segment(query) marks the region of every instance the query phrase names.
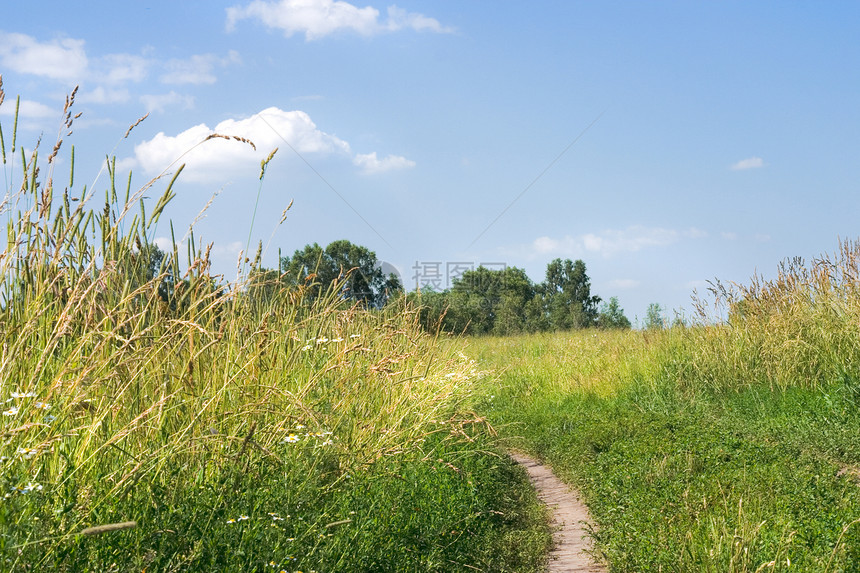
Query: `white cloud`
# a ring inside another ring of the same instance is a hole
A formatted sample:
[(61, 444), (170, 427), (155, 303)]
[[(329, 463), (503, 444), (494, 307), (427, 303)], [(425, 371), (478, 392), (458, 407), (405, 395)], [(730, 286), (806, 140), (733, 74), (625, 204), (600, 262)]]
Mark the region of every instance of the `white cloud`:
[(608, 287), (615, 289), (630, 289), (637, 288), (641, 283), (640, 281), (633, 279), (613, 279), (608, 282)]
[(217, 79), (214, 73), (215, 66), (222, 67), (239, 62), (240, 58), (236, 51), (231, 50), (225, 58), (210, 54), (193, 55), (186, 59), (172, 59), (165, 62), (166, 73), (160, 77), (161, 83), (172, 84), (214, 84)]
[[(59, 123), (62, 113), (62, 106), (56, 107), (51, 107), (34, 101), (21, 99), (18, 112), (20, 119), (30, 119), (34, 120), (45, 119), (56, 119)], [(9, 116), (14, 116), (15, 112), (15, 101), (6, 101), (0, 108), (0, 115)]]
[[(181, 156), (181, 162), (188, 164), (183, 176), (197, 181), (221, 177), (227, 171), (234, 169), (245, 170), (258, 168), (260, 161), (275, 147), (282, 146), (285, 139), (298, 153), (341, 154), (350, 154), (349, 144), (335, 136), (319, 130), (308, 115), (301, 111), (283, 111), (273, 106), (246, 119), (221, 121), (213, 129), (202, 123), (172, 136), (160, 133), (153, 138), (135, 146), (135, 160), (149, 174), (160, 173)], [(207, 141), (202, 145), (198, 145), (212, 133), (245, 138), (256, 144), (256, 151), (246, 143), (218, 138)]]
[(402, 156), (389, 155), (382, 159), (378, 159), (376, 151), (369, 154), (357, 154), (353, 160), (354, 165), (360, 167), (365, 174), (372, 174), (401, 169), (406, 169), (414, 167), (417, 163)]
[(598, 233), (589, 233), (575, 237), (569, 235), (558, 239), (546, 236), (535, 239), (528, 250), (536, 256), (561, 256), (572, 257), (581, 256), (586, 253), (593, 253), (608, 257), (621, 253), (632, 253), (648, 248), (668, 246), (677, 242), (682, 238), (695, 239), (706, 237), (707, 233), (695, 227), (680, 231), (672, 229), (634, 225), (622, 230), (608, 229)]
[(31, 36), (18, 33), (6, 33), (0, 32), (0, 66), (22, 73), (43, 76), (58, 80), (79, 81), (84, 75), (87, 69), (88, 61), (84, 49), (84, 41), (66, 38), (44, 43), (39, 42)]
[(708, 288), (709, 284), (707, 280), (691, 280), (684, 283), (683, 288), (691, 290), (696, 289), (696, 290)]
[(138, 98), (144, 106), (147, 112), (155, 111), (156, 112), (163, 112), (167, 107), (180, 106), (185, 110), (194, 108), (194, 100), (193, 96), (179, 94), (173, 91), (166, 94), (150, 94), (142, 95)]
[(167, 237), (156, 237), (152, 242), (157, 248), (166, 253), (173, 252), (173, 243), (171, 239)]
[(82, 93), (78, 100), (84, 103), (101, 104), (122, 103), (127, 102), (130, 98), (130, 93), (128, 89), (122, 88), (106, 88), (103, 86), (99, 86), (91, 91)]
[(680, 233), (674, 230), (661, 228), (651, 228), (640, 226), (633, 226), (623, 230), (606, 230), (599, 234), (586, 234), (581, 238), (586, 251), (598, 253), (606, 256), (610, 256), (620, 252), (637, 252), (644, 248), (666, 246), (677, 241)]
[(754, 156), (737, 162), (730, 167), (731, 170), (743, 170), (759, 168), (764, 167), (764, 162), (762, 158)]
[(736, 233), (732, 232), (723, 232), (722, 231), (721, 236), (723, 239), (732, 241), (737, 240), (738, 236)]
[(145, 79), (148, 73), (148, 69), (152, 64), (151, 60), (143, 56), (128, 54), (109, 54), (100, 59), (101, 61), (97, 62), (97, 66), (105, 68), (105, 72), (99, 79), (107, 83), (112, 84), (131, 82), (139, 82)]
[(450, 32), (450, 28), (444, 27), (435, 19), (416, 13), (410, 13), (393, 5), (388, 8), (388, 18), (381, 22), (379, 10), (369, 6), (362, 8), (341, 0), (281, 0), (277, 1), (255, 0), (243, 7), (234, 6), (227, 9), (227, 30), (232, 30), (238, 21), (246, 19), (258, 19), (269, 28), (280, 29), (287, 38), (297, 33), (304, 33), (308, 42), (342, 30), (350, 30), (364, 36), (370, 36), (384, 32), (391, 32), (408, 29), (441, 33)]

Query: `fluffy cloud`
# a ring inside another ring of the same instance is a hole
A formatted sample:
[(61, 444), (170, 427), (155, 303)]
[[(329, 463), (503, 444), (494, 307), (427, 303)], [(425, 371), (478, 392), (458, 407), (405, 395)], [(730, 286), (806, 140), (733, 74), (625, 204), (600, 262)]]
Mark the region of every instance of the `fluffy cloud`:
[[(121, 53), (108, 54), (92, 58), (87, 57), (84, 40), (64, 38), (43, 42), (25, 34), (0, 32), (0, 70), (5, 69), (71, 83), (81, 83), (84, 87), (80, 94), (80, 100), (90, 104), (110, 104), (127, 102), (132, 98), (126, 84), (144, 82), (152, 69), (163, 69), (160, 81), (167, 84), (213, 84), (216, 80), (216, 69), (240, 62), (239, 54), (231, 49), (225, 57), (212, 54), (193, 55), (184, 59), (172, 59), (162, 63), (152, 56), (152, 49), (145, 50), (141, 55)], [(148, 110), (161, 110), (170, 105), (192, 106), (193, 100), (188, 96), (181, 96), (172, 92), (166, 95), (152, 96), (145, 95), (140, 98)]]
[(216, 66), (221, 67), (240, 62), (238, 53), (231, 50), (226, 57), (221, 57), (211, 54), (194, 55), (186, 59), (171, 59), (165, 63), (166, 73), (160, 77), (161, 83), (172, 84), (212, 84), (216, 82), (214, 71)]
[[(319, 130), (307, 114), (301, 111), (284, 111), (272, 106), (244, 120), (228, 119), (211, 128), (204, 124), (197, 125), (175, 135), (167, 135), (161, 132), (151, 139), (135, 146), (135, 163), (151, 174), (159, 173), (181, 157), (180, 162), (187, 164), (185, 176), (193, 180), (202, 180), (220, 176), (228, 169), (253, 169), (274, 148), (286, 141), (299, 153), (338, 154), (350, 154), (349, 143)], [(256, 151), (245, 142), (215, 138), (198, 146), (213, 133), (244, 138), (256, 144)]]
[(371, 174), (380, 173), (393, 170), (413, 168), (417, 163), (402, 156), (389, 155), (382, 159), (378, 159), (376, 151), (369, 154), (357, 154), (353, 160), (354, 165), (360, 167), (364, 173)]
[(361, 8), (341, 0), (281, 0), (277, 1), (255, 0), (243, 7), (235, 6), (227, 9), (227, 29), (232, 30), (238, 21), (246, 19), (257, 19), (270, 28), (280, 29), (287, 38), (297, 33), (304, 33), (307, 41), (314, 40), (342, 30), (349, 30), (365, 36), (405, 29), (442, 33), (452, 31), (443, 26), (435, 19), (416, 13), (410, 13), (393, 5), (388, 8), (388, 16), (386, 20), (380, 20), (380, 11), (370, 6)]
[(69, 39), (60, 39), (45, 43), (41, 43), (32, 37), (24, 34), (16, 33), (0, 33), (0, 63), (4, 67), (17, 72), (41, 76), (64, 81), (78, 81), (83, 76), (87, 69), (88, 61), (85, 53), (83, 40)]
[(641, 283), (640, 281), (633, 279), (613, 279), (608, 282), (608, 287), (621, 290), (637, 288)]
[(764, 162), (762, 158), (754, 156), (737, 162), (730, 167), (731, 170), (743, 170), (759, 168), (764, 167)]
[(99, 86), (88, 92), (83, 92), (79, 99), (82, 103), (101, 104), (122, 103), (130, 100), (130, 94), (129, 90), (123, 88), (119, 89), (106, 88), (103, 86)]
[[(24, 119), (38, 120), (45, 119), (55, 119), (59, 122), (61, 117), (62, 107), (51, 107), (37, 102), (21, 99), (19, 107), (19, 118)], [(15, 112), (15, 101), (6, 101), (0, 108), (0, 115), (9, 116), (14, 116)]]
[(139, 82), (145, 79), (148, 73), (149, 68), (153, 62), (149, 59), (143, 56), (128, 54), (110, 54), (101, 58), (95, 65), (105, 69), (104, 75), (100, 75), (100, 79), (110, 84), (115, 84), (129, 82)]
[(622, 230), (609, 229), (596, 234), (590, 233), (574, 237), (569, 235), (559, 239), (543, 236), (534, 240), (530, 250), (536, 255), (544, 256), (548, 255), (573, 257), (588, 253), (597, 254), (608, 257), (621, 253), (632, 253), (648, 248), (669, 246), (683, 238), (697, 239), (708, 235), (698, 228), (691, 228), (681, 231), (656, 227), (648, 227), (636, 225)]
[(155, 111), (156, 112), (162, 112), (169, 107), (180, 106), (184, 109), (192, 109), (194, 106), (194, 100), (193, 96), (177, 94), (174, 90), (166, 94), (146, 94), (139, 97), (140, 102), (144, 105), (147, 112)]

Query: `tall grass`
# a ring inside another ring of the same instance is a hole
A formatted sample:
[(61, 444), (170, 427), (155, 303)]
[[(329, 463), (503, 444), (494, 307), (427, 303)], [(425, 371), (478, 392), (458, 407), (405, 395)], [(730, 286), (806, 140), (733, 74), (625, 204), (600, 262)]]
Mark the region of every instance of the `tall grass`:
[[(132, 192), (130, 175), (124, 188), (118, 186), (115, 162), (108, 164), (109, 184), (102, 201), (75, 181), (73, 151), (68, 185), (55, 184), (54, 166), (64, 144), (60, 138), (44, 163), (37, 146), (28, 156), (19, 146), (3, 147), (4, 172), (22, 182), (8, 187), (2, 208), (8, 219), (7, 247), (0, 257), (0, 489), (0, 570), (266, 570), (459, 570), (508, 558), (493, 545), (525, 522), (530, 531), (507, 571), (540, 558), (543, 531), (522, 477), (504, 459), (488, 454), (486, 423), (469, 413), (477, 366), (455, 349), (444, 348), (418, 328), (414, 311), (402, 306), (369, 313), (342, 301), (336, 284), (310, 306), (301, 292), (282, 289), (278, 278), (259, 268), (259, 251), (244, 280), (224, 285), (210, 274), (209, 248), (196, 248), (193, 234), (182, 257), (176, 244), (158, 265), (153, 265), (152, 231), (172, 197), (181, 166)], [(154, 207), (147, 207), (142, 194), (162, 184), (164, 189)], [(65, 103), (63, 133), (72, 128), (74, 94)], [(407, 492), (428, 488), (425, 497), (406, 501)], [(516, 495), (501, 498), (512, 479)]]
[(664, 330), (620, 333), (593, 331), (472, 341), (472, 352), (481, 365), (501, 373), (485, 380), (485, 399), (480, 409), (508, 439), (550, 461), (557, 472), (581, 487), (599, 526), (596, 532), (597, 547), (616, 571), (854, 571), (860, 567), (860, 432), (860, 242), (841, 241), (837, 251), (807, 263), (795, 258), (780, 265), (774, 280), (754, 277), (748, 285), (713, 282), (710, 302), (698, 301), (698, 314), (693, 324)]

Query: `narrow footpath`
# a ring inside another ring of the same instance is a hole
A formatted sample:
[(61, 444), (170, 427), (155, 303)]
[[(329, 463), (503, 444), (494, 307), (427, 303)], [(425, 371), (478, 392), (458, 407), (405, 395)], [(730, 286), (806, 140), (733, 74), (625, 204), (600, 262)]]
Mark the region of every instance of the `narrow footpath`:
[(588, 552), (592, 544), (584, 524), (591, 523), (587, 508), (580, 500), (578, 495), (554, 475), (551, 469), (536, 460), (518, 452), (511, 452), (511, 457), (526, 469), (541, 501), (553, 511), (553, 524), (556, 529), (554, 533), (554, 547), (550, 553), (547, 572), (552, 573), (606, 573), (607, 569), (603, 565), (594, 562)]

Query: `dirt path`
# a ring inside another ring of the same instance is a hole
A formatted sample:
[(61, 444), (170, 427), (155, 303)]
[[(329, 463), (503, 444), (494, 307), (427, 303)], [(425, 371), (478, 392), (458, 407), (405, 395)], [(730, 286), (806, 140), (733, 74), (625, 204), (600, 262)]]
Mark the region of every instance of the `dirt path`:
[(540, 499), (553, 510), (553, 524), (557, 529), (554, 534), (554, 547), (549, 556), (548, 573), (603, 573), (607, 571), (605, 567), (594, 562), (586, 552), (590, 547), (590, 539), (582, 522), (591, 522), (587, 508), (580, 500), (577, 494), (555, 476), (550, 468), (523, 454), (513, 451), (510, 456), (526, 469)]

